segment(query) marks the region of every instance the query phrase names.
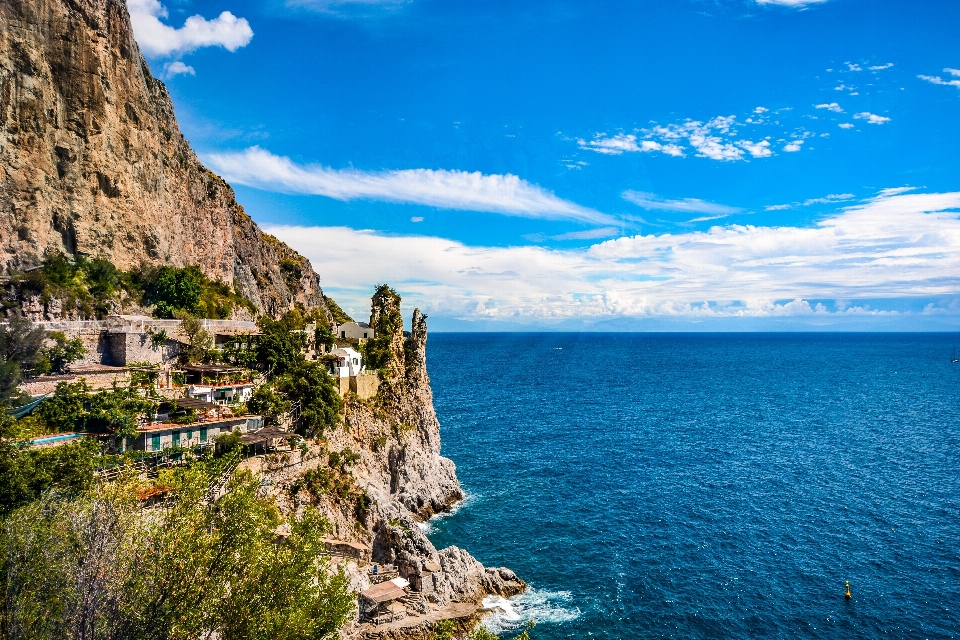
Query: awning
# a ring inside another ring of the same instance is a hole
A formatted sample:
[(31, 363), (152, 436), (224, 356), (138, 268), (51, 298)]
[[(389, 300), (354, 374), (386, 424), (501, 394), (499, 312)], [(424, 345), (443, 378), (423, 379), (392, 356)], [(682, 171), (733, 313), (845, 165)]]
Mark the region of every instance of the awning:
[(171, 407), (173, 403), (176, 403), (177, 408), (180, 409), (201, 410), (208, 409), (221, 408), (217, 404), (193, 398), (179, 398), (169, 401), (162, 402), (160, 413), (166, 413), (162, 409)]
[(269, 439), (286, 439), (296, 434), (292, 433), (276, 427), (267, 427), (254, 432), (245, 434), (240, 438), (240, 442), (244, 444), (256, 444), (267, 441)]

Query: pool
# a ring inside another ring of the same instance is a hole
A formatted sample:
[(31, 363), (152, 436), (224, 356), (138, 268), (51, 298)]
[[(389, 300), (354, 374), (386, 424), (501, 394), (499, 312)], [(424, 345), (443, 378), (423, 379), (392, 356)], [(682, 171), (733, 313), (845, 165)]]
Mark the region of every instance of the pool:
[(29, 441), (23, 444), (31, 446), (39, 445), (85, 437), (90, 434), (82, 433), (67, 433), (41, 437)]

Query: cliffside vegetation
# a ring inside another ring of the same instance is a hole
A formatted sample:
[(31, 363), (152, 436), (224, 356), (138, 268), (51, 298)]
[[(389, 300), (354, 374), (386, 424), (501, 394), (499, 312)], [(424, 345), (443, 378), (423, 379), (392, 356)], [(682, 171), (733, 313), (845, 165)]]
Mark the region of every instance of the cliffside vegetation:
[[(17, 406), (29, 399), (16, 389), (25, 376), (47, 373), (60, 373), (70, 364), (81, 358), (87, 352), (79, 338), (69, 339), (61, 332), (48, 332), (35, 326), (20, 316), (14, 316), (6, 323), (0, 326), (0, 404), (9, 404)], [(43, 346), (52, 341), (52, 346)]]
[[(330, 569), (322, 540), (329, 531), (329, 523), (310, 507), (288, 521), (289, 533), (278, 534), (282, 518), (272, 502), (259, 496), (260, 482), (248, 472), (235, 473), (221, 496), (211, 501), (210, 488), (229, 466), (226, 458), (162, 473), (158, 483), (164, 488), (161, 494), (143, 492), (135, 478), (93, 488), (75, 486), (46, 491), (41, 497), (7, 513), (0, 536), (0, 583), (3, 587), (0, 627), (7, 638), (86, 639), (128, 638), (165, 640), (217, 637), (227, 640), (317, 640), (335, 638), (355, 606), (346, 576)], [(141, 495), (163, 500), (163, 509), (143, 509)]]
[(15, 271), (10, 278), (8, 295), (4, 301), (4, 308), (16, 312), (33, 297), (48, 309), (53, 301), (62, 316), (83, 319), (104, 318), (107, 314), (119, 312), (125, 307), (152, 308), (155, 317), (172, 319), (177, 313), (184, 312), (205, 318), (228, 319), (236, 309), (246, 309), (252, 316), (257, 313), (256, 306), (225, 283), (208, 279), (198, 266), (178, 267), (145, 265), (125, 271), (118, 269), (106, 259), (78, 256), (73, 260), (58, 252), (54, 252), (45, 257), (41, 266), (26, 273)]

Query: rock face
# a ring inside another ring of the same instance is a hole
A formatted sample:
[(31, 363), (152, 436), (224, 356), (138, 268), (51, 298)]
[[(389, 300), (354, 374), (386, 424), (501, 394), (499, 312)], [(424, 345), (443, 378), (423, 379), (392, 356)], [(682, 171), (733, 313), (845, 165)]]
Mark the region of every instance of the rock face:
[(50, 250), (107, 257), (122, 269), (144, 263), (183, 266), (197, 263), (210, 278), (232, 284), (263, 311), (277, 316), (298, 301), (308, 307), (325, 307), (316, 275), (307, 260), (279, 241), (262, 232), (236, 201), (231, 187), (201, 164), (180, 132), (165, 85), (152, 76), (134, 38), (127, 10), (123, 0), (3, 0), (0, 4), (0, 269), (32, 267)]
[[(380, 290), (373, 300), (371, 323), (380, 341), (389, 346), (390, 358), (381, 371), (382, 380), (376, 398), (364, 401), (350, 395), (345, 398), (345, 423), (342, 428), (325, 434), (324, 451), (351, 451), (359, 454), (359, 463), (351, 470), (357, 485), (371, 501), (368, 510), (359, 518), (354, 504), (326, 496), (316, 502), (334, 525), (336, 538), (363, 542), (371, 548), (372, 561), (396, 566), (398, 573), (418, 589), (428, 583), (421, 604), (411, 603), (409, 613), (424, 612), (432, 605), (443, 606), (455, 602), (477, 603), (488, 594), (508, 596), (522, 592), (527, 585), (508, 568), (486, 568), (466, 551), (457, 547), (437, 550), (419, 526), (435, 514), (449, 511), (463, 496), (452, 461), (441, 456), (440, 427), (434, 408), (425, 357), (427, 334), (425, 317), (414, 310), (410, 335), (405, 339), (399, 309), (399, 299), (393, 292)], [(285, 474), (272, 479), (276, 499), (283, 509), (293, 512), (309, 498), (303, 491), (291, 498), (290, 487), (307, 468), (324, 463), (323, 454), (309, 464), (285, 466)], [(355, 587), (360, 590), (370, 586), (367, 574), (361, 571), (353, 575)], [(429, 562), (440, 566), (441, 571), (430, 571)]]

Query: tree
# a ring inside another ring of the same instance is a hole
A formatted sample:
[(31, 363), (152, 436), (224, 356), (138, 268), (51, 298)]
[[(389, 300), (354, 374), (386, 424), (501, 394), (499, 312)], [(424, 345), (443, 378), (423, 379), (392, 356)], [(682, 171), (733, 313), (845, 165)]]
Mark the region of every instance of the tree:
[(145, 640), (187, 639), (217, 637), (227, 640), (326, 640), (335, 638), (355, 606), (346, 575), (331, 570), (322, 539), (330, 531), (327, 521), (310, 507), (290, 523), (290, 536), (278, 537), (275, 530), (282, 521), (275, 504), (260, 496), (259, 482), (247, 471), (235, 473), (222, 497), (210, 502), (209, 488), (223, 473), (225, 460), (197, 464), (187, 469), (163, 472), (157, 482), (169, 493), (163, 509), (143, 510), (137, 505), (135, 481), (116, 483), (72, 497), (54, 491), (12, 513), (4, 523), (0, 572), (4, 629), (8, 636), (51, 639), (135, 638)]
[(273, 320), (265, 316), (261, 317), (258, 323), (261, 333), (257, 338), (255, 350), (258, 364), (263, 370), (271, 372), (275, 376), (281, 376), (297, 367), (304, 359), (303, 351), (306, 346), (306, 335), (302, 332), (304, 325), (302, 316), (296, 309), (288, 312), (278, 320)]
[(176, 318), (182, 321), (178, 332), (186, 338), (188, 347), (181, 355), (181, 359), (187, 363), (204, 361), (208, 359), (213, 345), (213, 336), (203, 328), (203, 323), (199, 318), (185, 311), (177, 311)]
[(49, 333), (48, 337), (53, 340), (55, 344), (40, 351), (37, 364), (37, 371), (45, 373), (63, 373), (70, 364), (81, 359), (88, 353), (81, 338), (68, 339), (63, 332), (55, 331)]
[(185, 312), (193, 314), (199, 313), (199, 305), (206, 278), (197, 264), (182, 268), (167, 266), (161, 266), (147, 275), (146, 281), (145, 302), (155, 304), (155, 315), (164, 318), (173, 318), (177, 312)]
[(339, 417), (342, 409), (342, 400), (333, 379), (321, 364), (305, 361), (277, 381), (277, 389), (285, 395), (288, 400), (300, 408), (296, 426), (298, 430), (309, 436), (317, 435), (327, 429), (336, 427), (340, 421)]
[(134, 436), (140, 417), (154, 412), (157, 406), (154, 402), (140, 395), (134, 388), (120, 387), (93, 393), (84, 379), (74, 383), (62, 382), (57, 385), (55, 396), (46, 399), (38, 406), (36, 413), (41, 420), (52, 429), (59, 432), (80, 431), (109, 432), (120, 438)]
[(281, 417), (291, 410), (291, 402), (285, 395), (278, 392), (271, 383), (257, 387), (246, 404), (248, 411), (263, 416), (267, 426), (277, 426)]
[(47, 334), (43, 329), (35, 327), (30, 321), (20, 316), (9, 317), (5, 325), (0, 325), (0, 402), (7, 402), (18, 395), (16, 390), (24, 374), (32, 373), (40, 358), (40, 354)]
[(95, 460), (101, 449), (96, 440), (86, 438), (52, 448), (30, 449), (19, 445), (15, 419), (3, 412), (0, 416), (0, 516), (36, 499), (45, 491), (54, 488), (69, 494), (76, 494), (90, 487), (93, 481), (93, 468)]

